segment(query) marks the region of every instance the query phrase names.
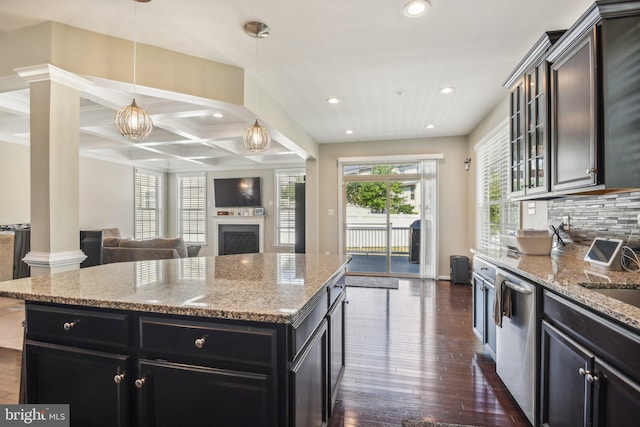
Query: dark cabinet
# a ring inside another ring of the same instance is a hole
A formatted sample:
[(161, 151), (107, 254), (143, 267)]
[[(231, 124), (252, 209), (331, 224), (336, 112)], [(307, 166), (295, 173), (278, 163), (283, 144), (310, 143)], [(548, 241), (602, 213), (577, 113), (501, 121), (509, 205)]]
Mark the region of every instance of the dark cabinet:
[(472, 316), (473, 331), (483, 344), (486, 352), (495, 360), (496, 358), (496, 325), (493, 319), (494, 292), (494, 286), (496, 270), (494, 266), (479, 258), (475, 257), (473, 262), (474, 266), (474, 272), (472, 276), (473, 311)]
[(557, 191), (597, 185), (599, 165), (598, 160), (596, 126), (596, 88), (595, 84), (596, 62), (595, 35), (593, 30), (557, 59), (551, 67), (552, 103), (552, 190)]
[(135, 383), (139, 407), (139, 426), (163, 427), (207, 425), (232, 426), (254, 426), (258, 427), (277, 426), (273, 396), (271, 391), (272, 377), (265, 375), (225, 370), (201, 366), (173, 363), (157, 360), (139, 360)]
[(640, 111), (636, 108), (640, 95), (640, 82), (629, 77), (640, 73), (640, 57), (635, 53), (640, 42), (640, 6), (636, 3), (625, 1), (598, 1), (567, 32), (550, 51), (547, 59), (552, 62), (550, 79), (551, 87), (552, 194), (557, 195), (586, 192), (603, 192), (640, 186), (640, 169), (636, 166), (640, 155)]
[(541, 425), (553, 427), (587, 426), (589, 421), (587, 417), (589, 388), (585, 376), (593, 364), (593, 355), (547, 323), (543, 321), (541, 333), (541, 369), (542, 373), (541, 384)]
[(346, 293), (342, 292), (330, 309), (327, 315), (328, 323), (328, 338), (329, 349), (328, 353), (329, 359), (329, 394), (328, 407), (329, 415), (331, 415), (337, 399), (338, 386), (340, 382), (345, 369), (346, 357), (345, 329), (346, 321)]
[(629, 427), (638, 425), (636, 414), (640, 411), (640, 359), (636, 356), (640, 351), (640, 336), (560, 297), (545, 291), (543, 302), (544, 306), (541, 339), (541, 362), (540, 413), (542, 426), (555, 427), (565, 426), (598, 427), (610, 426)]
[(291, 391), (293, 397), (290, 403), (290, 417), (294, 422), (294, 426), (317, 427), (326, 425), (328, 419), (327, 406), (328, 389), (327, 384), (327, 350), (328, 346), (327, 321), (323, 320), (320, 326), (311, 338), (309, 342), (296, 358), (289, 373), (290, 377)]
[(510, 197), (515, 198), (529, 197), (549, 192), (549, 146), (548, 142), (549, 126), (549, 118), (548, 63), (544, 56), (548, 50), (562, 35), (563, 31), (547, 32), (540, 38), (513, 72), (505, 84), (510, 90)]
[(94, 426), (99, 427), (124, 427), (130, 425), (129, 387), (126, 382), (120, 380), (118, 375), (130, 373), (128, 356), (101, 352), (37, 342), (27, 341), (25, 348), (27, 379), (26, 389), (28, 403), (54, 404), (65, 403), (70, 405), (70, 425), (74, 427)]

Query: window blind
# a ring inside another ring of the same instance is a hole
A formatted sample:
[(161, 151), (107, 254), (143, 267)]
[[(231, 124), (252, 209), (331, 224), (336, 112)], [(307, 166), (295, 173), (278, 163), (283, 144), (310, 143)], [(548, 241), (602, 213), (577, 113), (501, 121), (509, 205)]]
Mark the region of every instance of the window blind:
[(276, 229), (277, 245), (295, 245), (295, 184), (304, 181), (305, 171), (297, 169), (290, 169), (286, 170), (276, 170)]
[(519, 225), (519, 203), (508, 201), (509, 189), (509, 165), (510, 159), (509, 146), (509, 124), (502, 126), (491, 135), (486, 143), (479, 147), (478, 151), (477, 188), (477, 211), (476, 222), (477, 237), (476, 241), (479, 248), (484, 249), (498, 248), (500, 244), (500, 235), (505, 234), (511, 230), (516, 231)]
[(206, 173), (194, 175), (178, 175), (177, 180), (178, 214), (177, 219), (178, 235), (183, 238), (186, 243), (197, 243), (202, 244), (206, 243)]
[(140, 239), (158, 237), (160, 236), (160, 195), (161, 175), (159, 174), (136, 170), (135, 175), (135, 238)]

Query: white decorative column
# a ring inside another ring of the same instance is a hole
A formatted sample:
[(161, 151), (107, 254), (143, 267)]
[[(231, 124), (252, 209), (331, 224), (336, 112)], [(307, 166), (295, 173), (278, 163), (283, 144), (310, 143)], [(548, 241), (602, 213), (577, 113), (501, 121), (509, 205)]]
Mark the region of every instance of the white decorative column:
[(31, 267), (31, 276), (76, 269), (86, 257), (79, 247), (79, 132), (80, 92), (92, 82), (49, 64), (36, 66), (16, 69), (17, 73), (30, 84), (30, 128), (31, 250), (23, 260)]

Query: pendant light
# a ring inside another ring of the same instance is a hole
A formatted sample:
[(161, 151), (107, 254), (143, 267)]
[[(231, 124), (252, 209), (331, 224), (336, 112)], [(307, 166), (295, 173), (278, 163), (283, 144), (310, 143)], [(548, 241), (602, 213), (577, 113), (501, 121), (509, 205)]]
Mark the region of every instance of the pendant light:
[(133, 52), (133, 99), (131, 104), (122, 108), (116, 113), (115, 120), (116, 127), (121, 134), (129, 139), (142, 140), (146, 138), (151, 132), (153, 128), (153, 123), (150, 115), (142, 108), (137, 105), (135, 100), (136, 90), (137, 28), (137, 2), (146, 3), (152, 0), (133, 0), (134, 4), (134, 29)]
[[(271, 137), (267, 129), (259, 124), (257, 117), (255, 123), (246, 129), (243, 135), (243, 142), (246, 148), (252, 152), (264, 152), (271, 146)], [(258, 108), (258, 85), (259, 81), (258, 62), (258, 39), (268, 37), (270, 33), (270, 29), (266, 24), (259, 22), (249, 22), (244, 25), (244, 30), (247, 35), (256, 39), (256, 80), (255, 84), (256, 96), (256, 112)]]

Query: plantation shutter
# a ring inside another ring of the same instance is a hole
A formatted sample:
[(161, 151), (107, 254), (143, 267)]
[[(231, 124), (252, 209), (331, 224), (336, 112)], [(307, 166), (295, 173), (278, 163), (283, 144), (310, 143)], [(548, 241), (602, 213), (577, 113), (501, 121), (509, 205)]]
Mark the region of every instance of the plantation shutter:
[(194, 175), (179, 175), (177, 178), (178, 216), (177, 220), (178, 234), (187, 243), (197, 243), (202, 244), (206, 243), (206, 173)]
[(295, 245), (295, 183), (304, 182), (305, 170), (280, 170), (276, 171), (276, 229), (277, 245)]
[(160, 195), (161, 175), (156, 173), (146, 172), (140, 170), (136, 170), (135, 175), (135, 238), (140, 239), (151, 238), (160, 236)]

